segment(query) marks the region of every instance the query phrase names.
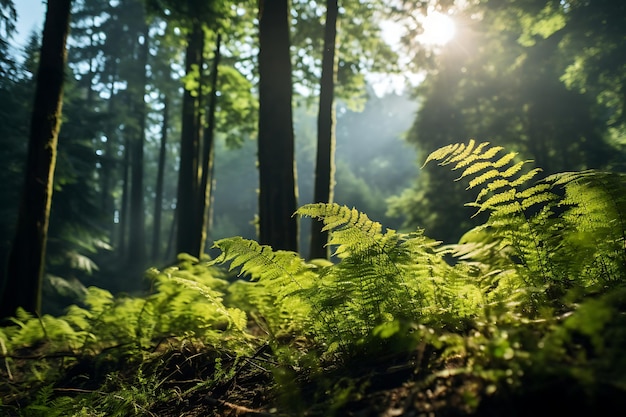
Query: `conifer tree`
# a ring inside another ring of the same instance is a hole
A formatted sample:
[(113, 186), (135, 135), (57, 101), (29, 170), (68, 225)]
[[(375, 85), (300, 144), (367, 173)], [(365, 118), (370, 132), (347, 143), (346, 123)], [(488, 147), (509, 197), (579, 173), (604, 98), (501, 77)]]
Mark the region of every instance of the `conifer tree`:
[(54, 169), (55, 171), (57, 142), (61, 124), (64, 76), (67, 57), (66, 44), (69, 31), (71, 0), (49, 0), (43, 32), (41, 52), (30, 131), (29, 146), (20, 208), (14, 241), (9, 256), (7, 269), (1, 282), (0, 295), (0, 317), (5, 317), (15, 314), (17, 308), (21, 307), (32, 313), (39, 313), (41, 308), (41, 294), (50, 210), (52, 200)]

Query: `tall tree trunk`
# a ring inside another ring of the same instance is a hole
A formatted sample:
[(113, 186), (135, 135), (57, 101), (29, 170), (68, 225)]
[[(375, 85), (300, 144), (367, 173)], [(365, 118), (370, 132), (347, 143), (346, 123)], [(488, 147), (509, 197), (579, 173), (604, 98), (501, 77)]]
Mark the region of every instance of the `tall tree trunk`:
[(168, 236), (167, 245), (164, 255), (164, 259), (171, 259), (175, 257), (177, 253), (174, 253), (175, 246), (175, 240), (178, 224), (178, 210), (174, 210), (174, 211), (170, 225)]
[(163, 100), (163, 111), (162, 115), (163, 119), (161, 129), (161, 141), (158, 162), (158, 166), (156, 186), (155, 204), (153, 228), (152, 255), (152, 260), (157, 260), (160, 254), (161, 242), (161, 225), (163, 197), (163, 192), (164, 174), (166, 150), (168, 136), (169, 122), (169, 101), (166, 95)]
[(114, 69), (112, 72), (109, 91), (110, 95), (107, 105), (107, 115), (108, 119), (105, 134), (107, 138), (105, 145), (104, 154), (101, 160), (101, 170), (102, 174), (101, 179), (101, 205), (105, 213), (111, 221), (107, 223), (109, 238), (110, 242), (114, 242), (115, 218), (115, 210), (114, 199), (111, 190), (113, 182), (112, 178), (115, 168), (120, 164), (114, 151), (114, 138), (116, 135), (117, 127), (112, 121), (118, 119), (114, 115), (118, 101), (117, 91), (115, 87), (117, 71), (117, 66), (114, 61)]
[[(145, 16), (142, 12), (138, 17), (138, 23), (144, 27), (141, 33), (144, 42), (138, 46), (137, 61), (137, 78), (131, 90), (132, 95), (130, 99), (133, 104), (133, 114), (138, 122), (136, 130), (134, 128), (131, 140), (131, 183), (130, 206), (130, 228), (128, 254), (129, 262), (139, 267), (144, 267), (146, 249), (145, 230), (144, 189), (143, 181), (144, 171), (144, 147), (146, 124), (146, 118), (145, 89), (147, 80), (146, 75), (146, 70), (148, 55), (149, 28), (145, 21)], [(139, 2), (138, 7), (144, 8)]]
[[(326, 0), (326, 17), (320, 88), (319, 108), (317, 125), (318, 129), (317, 151), (314, 190), (314, 202), (333, 202), (334, 177), (335, 129), (334, 85), (335, 87), (337, 65), (336, 54), (337, 23), (338, 15), (338, 0)], [(313, 221), (311, 231), (310, 258), (328, 258), (330, 249), (326, 246), (328, 241), (328, 232), (322, 230), (323, 224), (317, 221)]]
[(130, 141), (127, 135), (124, 138), (124, 152), (122, 174), (122, 193), (119, 212), (118, 235), (118, 253), (121, 259), (126, 252), (128, 238), (129, 210), (130, 180)]
[(221, 33), (217, 37), (210, 83), (211, 91), (208, 104), (207, 113), (207, 125), (204, 132), (203, 157), (202, 160), (202, 173), (199, 190), (199, 228), (198, 232), (199, 244), (199, 257), (204, 253), (210, 220), (209, 212), (212, 190), (214, 159), (214, 143), (215, 121), (215, 115), (217, 104), (218, 72), (220, 59)]
[(0, 317), (7, 317), (15, 314), (17, 308), (21, 307), (32, 313), (40, 313), (41, 305), (41, 292), (43, 277), (49, 218), (51, 204), (58, 138), (61, 122), (64, 76), (67, 58), (66, 43), (69, 31), (71, 0), (49, 0), (44, 27), (33, 110), (31, 120), (29, 144), (25, 172), (25, 176), (16, 231), (0, 293)]
[[(186, 253), (198, 256), (200, 250), (194, 237), (197, 227), (197, 199), (199, 184), (200, 135), (201, 129), (199, 116), (200, 112), (198, 98), (202, 92), (185, 89), (183, 100), (183, 107), (179, 175), (177, 197), (177, 232), (176, 249), (177, 253)], [(189, 76), (194, 73), (194, 69), (200, 71), (202, 67), (204, 43), (204, 35), (202, 24), (195, 18), (193, 26), (189, 34), (185, 60), (186, 74)], [(200, 72), (196, 75), (200, 78)]]
[[(107, 216), (114, 216), (114, 209), (111, 191), (111, 176), (113, 169), (115, 159), (113, 153), (113, 129), (107, 126), (106, 134), (106, 142), (104, 145), (104, 155), (100, 158), (101, 170), (101, 178), (100, 176), (101, 185), (100, 204)], [(111, 95), (108, 101), (108, 112), (109, 118), (113, 111), (113, 105), (115, 102), (115, 94), (113, 88), (111, 90)], [(113, 222), (107, 224), (107, 228), (109, 228), (109, 238), (112, 243), (113, 240)]]
[(292, 107), (292, 91), (289, 24), (289, 0), (259, 0), (259, 39), (260, 43), (259, 58), (259, 119), (258, 136), (259, 190), (259, 239), (260, 243), (269, 245), (276, 250), (298, 250), (298, 221), (293, 215), (297, 207), (296, 173), (294, 156), (295, 152)]

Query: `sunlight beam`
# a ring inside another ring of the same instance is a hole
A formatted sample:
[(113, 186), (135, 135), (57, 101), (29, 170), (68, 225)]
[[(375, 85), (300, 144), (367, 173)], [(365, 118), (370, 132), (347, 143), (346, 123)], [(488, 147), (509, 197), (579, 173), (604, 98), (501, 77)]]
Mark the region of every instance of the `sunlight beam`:
[(436, 11), (424, 16), (422, 23), (423, 27), (423, 33), (418, 36), (418, 40), (425, 45), (440, 46), (444, 45), (449, 42), (454, 38), (456, 31), (455, 23), (453, 19), (447, 15)]

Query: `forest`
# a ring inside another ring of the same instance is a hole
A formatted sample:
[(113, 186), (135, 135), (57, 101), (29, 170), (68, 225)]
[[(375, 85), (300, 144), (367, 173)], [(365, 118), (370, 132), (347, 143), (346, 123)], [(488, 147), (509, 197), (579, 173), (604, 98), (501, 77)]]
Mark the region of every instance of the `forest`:
[(44, 22), (25, 36), (18, 31), (20, 0), (0, 0), (0, 353), (0, 416), (64, 416), (553, 416), (618, 415), (626, 406), (626, 5), (619, 0), (325, 0), (46, 0)]

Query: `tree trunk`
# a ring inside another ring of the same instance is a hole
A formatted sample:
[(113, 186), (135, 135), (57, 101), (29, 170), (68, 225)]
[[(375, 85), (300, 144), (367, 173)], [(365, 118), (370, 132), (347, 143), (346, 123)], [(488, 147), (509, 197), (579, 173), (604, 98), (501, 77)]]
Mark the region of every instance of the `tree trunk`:
[(122, 194), (119, 211), (118, 236), (118, 254), (121, 259), (126, 252), (127, 242), (129, 212), (130, 168), (130, 140), (126, 135), (124, 138), (124, 152), (122, 174)]
[(61, 122), (64, 76), (67, 57), (66, 43), (69, 31), (71, 0), (48, 0), (48, 4), (43, 33), (41, 52), (30, 130), (28, 153), (25, 170), (25, 176), (16, 231), (5, 274), (1, 282), (0, 317), (7, 317), (15, 314), (17, 308), (21, 307), (31, 313), (39, 314), (41, 307), (41, 295), (49, 218), (53, 188), (53, 182), (58, 138)]
[(296, 175), (294, 153), (295, 152), (292, 109), (292, 91), (289, 24), (289, 0), (259, 0), (259, 39), (260, 43), (259, 58), (259, 117), (258, 138), (259, 188), (259, 240), (261, 244), (269, 245), (276, 250), (298, 251), (298, 221), (293, 215), (297, 207)]
[[(128, 254), (128, 260), (130, 264), (140, 267), (144, 266), (146, 251), (144, 197), (144, 184), (143, 180), (144, 172), (144, 147), (146, 124), (146, 106), (144, 97), (146, 85), (146, 70), (148, 55), (148, 49), (149, 29), (143, 13), (138, 13), (138, 24), (143, 27), (140, 34), (143, 39), (143, 44), (138, 44), (137, 56), (137, 77), (130, 89), (131, 95), (130, 99), (133, 104), (133, 114), (137, 121), (137, 127), (133, 130), (131, 140), (131, 183), (130, 206), (130, 228)], [(143, 5), (139, 2), (137, 7), (143, 9)]]
[(210, 83), (211, 89), (207, 111), (207, 125), (205, 129), (203, 149), (202, 168), (202, 173), (199, 191), (199, 230), (197, 231), (199, 240), (199, 257), (204, 253), (210, 220), (209, 211), (212, 190), (214, 159), (214, 144), (215, 116), (217, 101), (218, 75), (218, 71), (220, 59), (221, 33), (217, 37)]
[[(115, 135), (115, 130), (109, 120), (105, 132), (107, 140), (105, 144), (104, 155), (100, 158), (101, 168), (101, 205), (104, 212), (111, 221), (107, 223), (108, 233), (110, 242), (114, 241), (114, 214), (115, 210), (113, 196), (111, 190), (113, 181), (112, 177), (117, 158), (114, 152), (113, 139)], [(108, 107), (107, 114), (110, 119), (112, 117), (117, 100), (116, 92), (114, 86), (114, 82), (111, 82), (110, 95), (108, 102)]]
[[(199, 248), (194, 237), (197, 227), (197, 199), (199, 184), (200, 135), (201, 129), (199, 115), (199, 97), (202, 92), (185, 89), (183, 100), (183, 107), (179, 173), (177, 197), (177, 238), (176, 249), (177, 253), (187, 253), (195, 256), (199, 256)], [(189, 77), (196, 70), (200, 71), (202, 67), (204, 43), (204, 33), (201, 23), (195, 18), (192, 30), (189, 34), (185, 61), (186, 73)]]
[(156, 186), (155, 205), (153, 228), (152, 255), (152, 259), (156, 261), (159, 257), (161, 245), (161, 225), (163, 197), (164, 174), (166, 150), (168, 136), (169, 122), (169, 101), (166, 95), (163, 100), (163, 118), (161, 130), (161, 141), (158, 162), (158, 166)]
[[(335, 131), (334, 89), (336, 77), (337, 62), (336, 57), (336, 45), (338, 10), (338, 0), (326, 0), (326, 18), (324, 38), (324, 46), (322, 62), (322, 71), (320, 85), (320, 93), (318, 119), (318, 135), (314, 190), (314, 202), (329, 203), (333, 202), (334, 177)], [(329, 258), (329, 249), (326, 245), (328, 241), (328, 231), (322, 231), (323, 224), (318, 221), (313, 221), (311, 231), (310, 258)]]

